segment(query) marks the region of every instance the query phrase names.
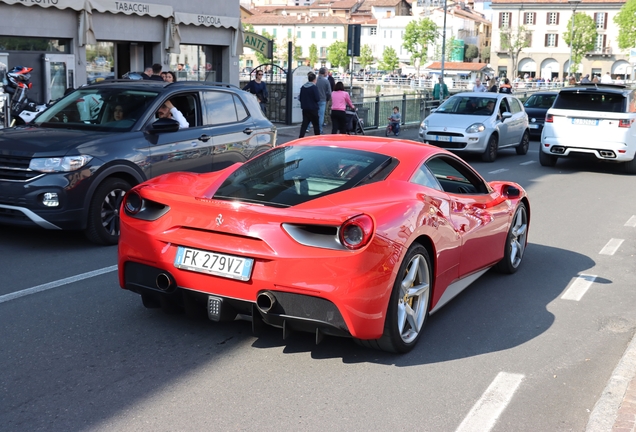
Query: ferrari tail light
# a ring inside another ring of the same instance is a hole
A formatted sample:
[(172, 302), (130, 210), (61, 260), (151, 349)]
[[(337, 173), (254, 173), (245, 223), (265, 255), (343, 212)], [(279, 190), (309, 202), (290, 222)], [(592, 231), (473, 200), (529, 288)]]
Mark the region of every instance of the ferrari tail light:
[(351, 250), (357, 250), (368, 244), (372, 237), (374, 226), (372, 218), (370, 216), (363, 214), (349, 219), (343, 223), (339, 231), (339, 238), (341, 243), (347, 248)]
[(546, 114), (545, 122), (548, 123), (553, 123), (553, 115), (551, 114)]
[(633, 119), (620, 119), (618, 124), (619, 128), (630, 128), (633, 121)]

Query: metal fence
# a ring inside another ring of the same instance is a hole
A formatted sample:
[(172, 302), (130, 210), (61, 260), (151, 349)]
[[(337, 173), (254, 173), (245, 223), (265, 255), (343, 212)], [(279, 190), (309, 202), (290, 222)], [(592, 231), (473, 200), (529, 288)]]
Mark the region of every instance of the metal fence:
[(436, 108), (440, 102), (439, 100), (432, 100), (427, 93), (406, 94), (398, 95), (367, 97), (362, 98), (362, 102), (353, 103), (358, 110), (358, 115), (363, 122), (364, 129), (372, 129), (385, 127), (389, 122), (388, 118), (393, 112), (394, 107), (398, 107), (401, 115), (402, 124), (418, 124), (430, 113), (431, 109)]

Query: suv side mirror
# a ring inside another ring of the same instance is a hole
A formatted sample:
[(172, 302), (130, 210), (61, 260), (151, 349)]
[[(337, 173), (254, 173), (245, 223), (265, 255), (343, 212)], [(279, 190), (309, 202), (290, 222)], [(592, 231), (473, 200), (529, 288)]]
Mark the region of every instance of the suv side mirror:
[(176, 120), (167, 118), (161, 118), (150, 124), (148, 128), (148, 132), (153, 134), (160, 133), (171, 132), (175, 132), (179, 130), (179, 124)]

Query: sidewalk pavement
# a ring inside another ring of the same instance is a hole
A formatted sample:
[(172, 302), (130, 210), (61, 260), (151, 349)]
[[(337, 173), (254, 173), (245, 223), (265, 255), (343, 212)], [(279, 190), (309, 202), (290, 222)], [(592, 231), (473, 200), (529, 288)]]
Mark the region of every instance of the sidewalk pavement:
[[(282, 144), (295, 139), (298, 139), (300, 131), (301, 123), (291, 125), (275, 124), (277, 131), (277, 144)], [(385, 136), (385, 124), (384, 126), (374, 129), (365, 130), (365, 135), (370, 136)], [(406, 124), (400, 126), (400, 132), (409, 129), (418, 128), (420, 124)], [(323, 132), (326, 132), (325, 135), (329, 135), (331, 130), (331, 124), (326, 124), (328, 125), (323, 127)], [(310, 126), (309, 131), (310, 132), (304, 136), (313, 136), (313, 127)], [(390, 137), (394, 137), (392, 134)]]
[[(636, 334), (631, 341), (613, 372), (606, 386), (590, 415), (585, 432), (636, 432)], [(298, 138), (301, 123), (291, 125), (277, 125), (277, 143), (281, 144)], [(366, 136), (385, 136), (385, 127), (365, 131)], [(418, 124), (401, 125), (401, 130), (417, 128)], [(305, 136), (313, 136), (313, 129), (310, 129), (310, 134)], [(330, 130), (330, 124), (324, 128)]]

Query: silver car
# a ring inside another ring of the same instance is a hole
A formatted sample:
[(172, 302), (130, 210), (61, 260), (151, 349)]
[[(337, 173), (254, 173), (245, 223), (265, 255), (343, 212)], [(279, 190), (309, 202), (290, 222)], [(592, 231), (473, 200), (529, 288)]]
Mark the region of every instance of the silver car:
[(421, 123), (419, 131), (420, 139), (424, 142), (454, 151), (461, 152), (480, 153), (484, 161), (490, 162), (495, 161), (499, 148), (514, 147), (518, 155), (523, 155), (527, 153), (529, 146), (529, 135), (528, 118), (522, 104), (516, 97), (507, 94), (467, 92), (453, 95), (442, 104)]

